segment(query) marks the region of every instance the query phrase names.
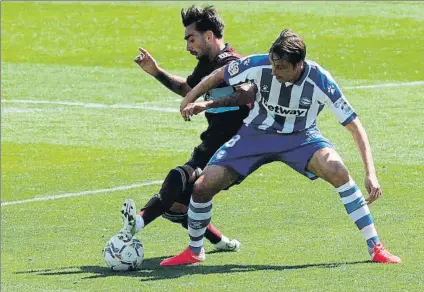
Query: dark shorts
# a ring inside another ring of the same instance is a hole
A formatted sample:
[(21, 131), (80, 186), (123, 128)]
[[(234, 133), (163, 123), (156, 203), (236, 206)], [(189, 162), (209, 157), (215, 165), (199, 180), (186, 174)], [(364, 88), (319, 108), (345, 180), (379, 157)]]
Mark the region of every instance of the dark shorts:
[(291, 134), (281, 134), (269, 132), (245, 126), (242, 126), (236, 135), (221, 147), (214, 155), (207, 165), (218, 165), (230, 167), (240, 175), (239, 180), (235, 183), (239, 183), (261, 166), (268, 163), (276, 161), (280, 161), (286, 164), (296, 171), (312, 180), (318, 177), (306, 169), (310, 159), (317, 150), (327, 147), (334, 148), (331, 142), (323, 136), (317, 128), (311, 128), (304, 131)]
[(201, 144), (194, 148), (190, 160), (184, 164), (191, 166), (194, 169), (199, 168), (204, 169), (208, 162), (217, 150), (225, 143), (235, 135), (243, 124), (243, 120), (247, 115), (250, 110), (246, 107), (239, 110), (216, 114), (205, 113), (209, 126), (201, 135), (200, 137), (202, 141)]
[[(246, 106), (242, 106), (239, 110), (226, 112), (217, 114), (205, 113), (205, 115), (208, 121), (208, 128), (202, 133), (200, 137), (202, 141), (200, 145), (194, 148), (190, 160), (184, 164), (191, 166), (194, 169), (199, 168), (203, 170), (216, 151), (225, 143), (235, 135), (243, 124), (243, 120), (247, 117), (250, 109)], [(176, 201), (187, 206), (188, 206), (191, 196), (192, 190), (188, 189), (178, 197)]]

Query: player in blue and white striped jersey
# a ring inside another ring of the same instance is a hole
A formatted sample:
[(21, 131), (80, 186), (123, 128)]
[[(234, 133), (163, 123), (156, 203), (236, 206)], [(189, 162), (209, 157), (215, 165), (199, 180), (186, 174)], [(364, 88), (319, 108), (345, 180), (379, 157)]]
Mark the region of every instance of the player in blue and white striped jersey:
[(342, 93), (331, 75), (316, 63), (305, 59), (303, 66), (303, 70), (298, 80), (292, 83), (289, 81), (284, 82), (280, 77), (273, 77), (272, 68), (268, 54), (262, 54), (249, 57), (239, 62), (234, 62), (225, 73), (224, 77), (227, 82), (232, 85), (240, 83), (246, 80), (252, 80), (258, 87), (258, 92), (254, 107), (244, 122), (248, 126), (263, 130), (280, 133), (291, 133), (301, 131), (316, 126), (316, 118), (326, 104), (334, 114), (339, 122), (345, 125), (352, 121), (356, 116), (352, 108)]
[[(189, 207), (189, 230), (190, 240), (189, 247), (181, 254), (163, 261), (160, 265), (177, 265), (194, 263), (205, 260), (203, 248), (203, 233), (211, 218), (212, 199), (215, 194), (235, 183), (239, 183), (262, 165), (276, 161), (284, 162), (298, 172), (311, 179), (322, 178), (334, 186), (341, 199), (349, 216), (365, 238), (372, 261), (383, 263), (400, 263), (400, 258), (391, 254), (383, 247), (376, 230), (368, 205), (383, 194), (378, 182), (367, 135), (355, 112), (330, 74), (316, 63), (305, 59), (306, 49), (304, 42), (298, 35), (289, 30), (284, 30), (273, 44), (268, 54), (250, 56), (232, 63), (215, 71), (187, 94), (181, 106), (181, 113), (185, 119), (206, 109), (221, 106), (234, 106), (254, 102), (254, 105), (237, 134), (216, 152), (195, 184)], [(333, 113), (339, 122), (350, 131), (361, 155), (365, 170), (365, 187), (370, 195), (365, 200), (361, 191), (350, 175), (342, 160), (329, 140), (323, 137), (316, 125), (317, 116), (326, 104)], [(256, 94), (234, 95), (212, 101), (193, 103), (200, 96), (224, 80), (230, 85), (249, 88), (238, 84), (248, 82), (257, 87)]]

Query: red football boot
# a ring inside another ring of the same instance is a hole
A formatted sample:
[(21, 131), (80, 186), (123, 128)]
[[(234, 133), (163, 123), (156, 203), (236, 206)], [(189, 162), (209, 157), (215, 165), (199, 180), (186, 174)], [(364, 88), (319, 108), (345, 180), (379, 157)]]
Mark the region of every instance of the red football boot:
[(181, 253), (180, 254), (170, 258), (163, 260), (160, 264), (160, 266), (172, 266), (185, 265), (197, 263), (202, 262), (205, 260), (205, 252), (203, 248), (201, 250), (200, 254), (198, 255), (192, 252), (188, 246), (186, 250)]
[(383, 244), (379, 243), (373, 246), (375, 247), (370, 251), (371, 256), (371, 260), (374, 262), (381, 263), (393, 263), (393, 264), (402, 262), (400, 258), (392, 254), (384, 248)]

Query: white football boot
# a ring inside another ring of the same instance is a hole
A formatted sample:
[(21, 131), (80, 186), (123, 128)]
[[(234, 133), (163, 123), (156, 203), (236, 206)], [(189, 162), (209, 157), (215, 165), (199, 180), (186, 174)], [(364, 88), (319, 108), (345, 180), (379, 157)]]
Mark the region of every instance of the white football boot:
[(220, 251), (233, 251), (238, 252), (240, 249), (240, 243), (237, 239), (233, 239), (231, 240), (225, 236), (222, 236), (221, 241), (216, 244), (214, 244), (215, 248)]
[(126, 238), (131, 239), (136, 232), (136, 207), (134, 201), (131, 199), (127, 199), (122, 206), (121, 212), (121, 216), (123, 221), (123, 226), (120, 231), (119, 233), (123, 234)]

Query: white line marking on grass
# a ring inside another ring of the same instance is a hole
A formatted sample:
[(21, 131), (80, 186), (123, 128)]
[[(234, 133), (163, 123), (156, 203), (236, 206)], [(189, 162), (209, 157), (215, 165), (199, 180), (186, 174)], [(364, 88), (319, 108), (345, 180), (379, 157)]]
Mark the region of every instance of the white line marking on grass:
[(415, 82), (395, 83), (386, 83), (380, 84), (368, 85), (350, 86), (344, 87), (341, 89), (364, 89), (383, 88), (393, 87), (404, 86), (417, 86), (424, 85), (424, 81), (415, 81)]
[[(112, 105), (100, 103), (69, 102), (65, 101), (34, 100), (6, 100), (2, 99), (1, 102), (4, 103), (17, 103), (40, 104), (53, 104), (69, 106), (81, 106), (87, 108), (107, 108), (130, 109), (138, 109), (165, 112), (179, 113), (179, 108), (170, 108), (155, 106), (140, 105), (124, 104), (114, 104)], [(386, 83), (370, 85), (348, 86), (341, 88), (346, 90), (361, 89), (365, 89), (386, 88), (404, 86), (419, 86), (424, 85), (424, 81), (414, 81), (416, 82), (394, 83)]]
[(29, 199), (14, 201), (10, 201), (2, 202), (1, 204), (2, 208), (4, 206), (11, 205), (22, 204), (40, 201), (56, 200), (56, 199), (72, 197), (91, 195), (96, 194), (113, 192), (125, 190), (159, 184), (160, 184), (164, 181), (156, 180), (158, 181), (150, 181), (141, 183), (137, 183), (125, 186), (121, 186), (110, 188), (94, 190), (78, 192), (74, 193), (68, 193), (46, 196)]
[[(71, 105), (69, 106), (82, 106), (88, 108), (111, 108), (134, 109), (138, 109), (168, 112), (179, 112), (179, 109), (169, 108), (165, 108), (153, 106), (140, 105), (120, 104), (109, 105), (105, 104), (97, 103), (69, 102), (41, 100), (1, 100), (2, 103), (21, 103), (44, 104)], [(162, 183), (162, 181), (149, 181), (151, 182), (138, 183), (126, 186), (122, 186), (106, 189), (93, 190), (74, 193), (67, 193), (41, 197), (17, 201), (10, 201), (2, 202), (1, 206), (13, 205), (41, 201), (53, 200), (63, 198), (81, 196), (125, 190)], [(424, 85), (424, 81), (414, 81), (416, 82), (394, 83), (387, 83), (371, 85), (364, 85), (345, 87), (343, 89), (361, 89), (384, 88), (403, 86), (417, 86)]]
[(2, 103), (17, 103), (40, 104), (52, 104), (70, 106), (80, 106), (88, 108), (108, 108), (131, 109), (138, 109), (158, 111), (165, 112), (175, 112), (176, 114), (180, 110), (176, 108), (169, 108), (154, 106), (139, 105), (123, 104), (115, 104), (111, 105), (99, 103), (95, 103), (73, 102), (59, 101), (37, 100), (1, 100)]

